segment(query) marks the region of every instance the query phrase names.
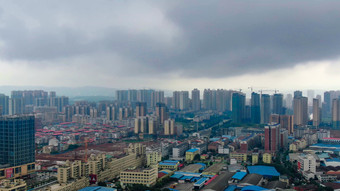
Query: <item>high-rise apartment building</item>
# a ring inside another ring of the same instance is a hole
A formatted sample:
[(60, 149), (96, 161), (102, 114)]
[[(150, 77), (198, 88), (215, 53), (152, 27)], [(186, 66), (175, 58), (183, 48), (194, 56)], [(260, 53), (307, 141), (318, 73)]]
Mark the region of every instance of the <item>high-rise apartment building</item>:
[(176, 110), (179, 110), (180, 108), (180, 93), (181, 95), (180, 91), (174, 91), (173, 93), (172, 104), (172, 108)]
[(306, 97), (295, 97), (293, 102), (294, 112), (294, 125), (303, 126), (303, 125), (307, 125), (308, 121), (308, 98)]
[(203, 109), (210, 110), (212, 110), (213, 100), (212, 96), (213, 98), (213, 90), (208, 89), (204, 89), (203, 96)]
[(148, 120), (148, 133), (152, 135), (157, 133), (158, 127), (158, 122), (157, 118), (149, 117)]
[(323, 111), (323, 116), (326, 117), (328, 117), (330, 115), (332, 102), (332, 98), (331, 93), (330, 91), (326, 91), (325, 93), (324, 91), (324, 104), (322, 108), (324, 112)]
[(140, 89), (142, 90), (137, 90), (137, 101), (140, 102), (146, 102), (146, 104), (148, 107), (152, 107), (152, 103), (151, 99), (152, 97), (151, 95), (153, 91), (154, 93), (154, 90), (148, 89)]
[(189, 92), (187, 91), (181, 91), (180, 94), (180, 102), (179, 109), (182, 110), (188, 110), (189, 108)]
[(286, 108), (291, 109), (293, 108), (292, 103), (293, 105), (293, 98), (292, 94), (287, 94), (285, 100), (285, 104)]
[(216, 94), (216, 110), (221, 112), (228, 111), (226, 110), (230, 111), (231, 93), (232, 95), (231, 91), (222, 89), (217, 89)]
[(339, 98), (337, 99), (333, 99), (332, 104), (332, 118), (333, 128), (340, 128), (340, 100)]
[(2, 109), (2, 110), (1, 114), (4, 115), (10, 114), (9, 113), (9, 96), (7, 96), (4, 94), (0, 94), (0, 105)]
[(0, 165), (7, 167), (11, 167), (13, 175), (17, 174), (26, 175), (30, 172), (34, 171), (35, 155), (35, 127), (34, 125), (35, 121), (34, 116), (22, 115), (14, 115), (12, 116), (4, 116), (0, 117)]
[(116, 93), (116, 100), (120, 102), (124, 102), (128, 101), (128, 91), (126, 90), (117, 90)]
[(282, 115), (284, 114), (283, 105), (283, 95), (281, 94), (274, 94), (273, 97), (273, 112), (271, 113), (276, 114)]
[(160, 125), (161, 124), (163, 124), (165, 120), (167, 120), (169, 117), (169, 113), (168, 109), (164, 103), (157, 103), (156, 106), (156, 110), (155, 110), (157, 118), (158, 117)]
[(318, 127), (319, 127), (321, 120), (321, 114), (320, 101), (319, 99), (315, 99), (314, 97), (313, 102), (313, 126)]
[(137, 100), (137, 90), (133, 89), (129, 89), (131, 90), (128, 90), (128, 99), (127, 97), (128, 101), (132, 102), (136, 102)]
[(235, 93), (232, 94), (232, 119), (234, 123), (240, 123), (244, 122), (245, 116), (245, 95), (243, 93), (239, 92)]
[(147, 134), (149, 130), (148, 128), (149, 126), (149, 118), (145, 116), (139, 116), (141, 117), (137, 117), (135, 118), (135, 122), (134, 133), (136, 134), (140, 133), (144, 133)]
[(251, 97), (251, 122), (257, 124), (259, 124), (261, 121), (260, 103), (260, 95), (258, 93), (252, 92)]
[(200, 92), (200, 90), (196, 89), (195, 89), (193, 91), (192, 89), (191, 99), (192, 97), (191, 101), (192, 99), (192, 110), (195, 111), (199, 111), (201, 108)]
[(23, 98), (11, 98), (9, 101), (9, 114), (12, 115), (19, 115), (24, 113), (24, 102)]
[(288, 134), (291, 135), (293, 135), (294, 131), (294, 122), (293, 115), (281, 115), (280, 118), (280, 126), (281, 124), (280, 128), (283, 129), (284, 129), (288, 130)]
[(315, 91), (313, 90), (307, 90), (308, 104), (308, 106), (312, 106), (313, 104), (313, 100), (315, 97)]
[(151, 107), (155, 107), (157, 103), (164, 103), (164, 91), (154, 91), (152, 92), (151, 93)]
[(116, 116), (116, 110), (115, 106), (111, 105), (109, 106), (107, 106), (106, 111), (106, 118), (111, 121), (113, 121), (117, 119)]
[(295, 91), (294, 92), (294, 98), (297, 98), (302, 97), (303, 93), (302, 95), (302, 91), (297, 90)]
[(136, 105), (136, 117), (145, 116), (146, 116), (147, 112), (147, 103), (145, 102), (137, 102)]
[(264, 124), (269, 123), (270, 117), (270, 96), (267, 94), (262, 94), (261, 97), (261, 103), (260, 107), (261, 117), (261, 124)]
[(265, 126), (265, 151), (268, 152), (276, 152), (279, 148), (281, 142), (280, 139), (280, 124), (267, 124), (269, 125)]
[(165, 120), (164, 125), (164, 135), (175, 135), (176, 131), (175, 126), (175, 120), (173, 119), (167, 119), (169, 120)]

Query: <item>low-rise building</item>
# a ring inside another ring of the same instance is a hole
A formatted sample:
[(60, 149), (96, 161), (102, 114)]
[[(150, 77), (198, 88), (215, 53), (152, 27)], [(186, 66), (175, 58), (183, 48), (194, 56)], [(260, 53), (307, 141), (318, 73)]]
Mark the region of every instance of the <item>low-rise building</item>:
[(151, 186), (155, 184), (157, 180), (158, 174), (158, 167), (157, 165), (153, 165), (153, 166), (146, 168), (135, 168), (127, 169), (121, 172), (120, 175), (120, 179), (122, 187), (124, 187), (129, 184), (140, 184), (148, 186)]
[(337, 180), (337, 176), (335, 175), (331, 175), (323, 174), (321, 175), (317, 175), (318, 180), (321, 182), (333, 182)]
[(146, 162), (147, 166), (154, 165), (161, 161), (162, 160), (162, 156), (161, 152), (150, 152), (146, 154)]
[(298, 160), (298, 170), (305, 172), (309, 171), (310, 172), (314, 173), (315, 175), (316, 169), (316, 159), (312, 156), (314, 155), (309, 154), (307, 155), (301, 155), (299, 156), (297, 162)]
[(253, 153), (252, 156), (252, 165), (254, 165), (258, 163), (259, 155), (258, 153)]
[(178, 158), (182, 158), (187, 150), (188, 150), (189, 146), (189, 144), (185, 142), (186, 143), (182, 143), (173, 148), (173, 158), (178, 159)]
[(25, 181), (21, 179), (15, 179), (11, 180), (5, 179), (4, 181), (3, 179), (0, 185), (0, 191), (25, 191), (27, 190), (27, 186)]
[(199, 155), (199, 149), (188, 149), (190, 150), (186, 151), (186, 158), (185, 156), (186, 160), (187, 161), (193, 161), (196, 155)]
[(230, 154), (230, 158), (232, 159), (232, 158), (237, 160), (237, 162), (246, 162), (247, 160), (247, 153), (244, 153), (234, 152)]
[(171, 160), (167, 160), (163, 161), (159, 163), (158, 164), (159, 168), (162, 169), (178, 170), (178, 168), (180, 164), (180, 162), (179, 161)]
[(272, 155), (269, 153), (264, 153), (262, 157), (264, 158), (262, 158), (264, 163), (270, 164), (272, 161)]

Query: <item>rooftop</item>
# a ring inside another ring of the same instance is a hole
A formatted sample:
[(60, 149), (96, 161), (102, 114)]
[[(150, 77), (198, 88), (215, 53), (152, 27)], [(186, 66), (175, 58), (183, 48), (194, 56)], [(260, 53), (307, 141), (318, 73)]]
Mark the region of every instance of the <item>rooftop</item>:
[(231, 177), (234, 179), (241, 180), (248, 174), (245, 172), (237, 172), (236, 174)]
[(190, 149), (185, 152), (195, 152), (199, 150), (195, 148), (194, 149)]
[(260, 165), (256, 166), (249, 166), (247, 167), (250, 174), (259, 174), (263, 176), (280, 176), (280, 173), (274, 168), (276, 167), (269, 166), (265, 166)]
[(81, 191), (114, 191), (118, 189), (103, 187), (97, 186), (95, 187), (88, 187), (78, 190)]

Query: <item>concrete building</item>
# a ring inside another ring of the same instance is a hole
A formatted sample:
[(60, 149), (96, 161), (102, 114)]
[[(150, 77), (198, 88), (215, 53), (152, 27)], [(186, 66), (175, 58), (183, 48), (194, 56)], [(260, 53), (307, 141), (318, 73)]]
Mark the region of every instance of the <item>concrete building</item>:
[(187, 150), (189, 149), (189, 144), (187, 142), (183, 142), (185, 143), (182, 143), (173, 148), (173, 158), (182, 158)]
[(308, 121), (308, 101), (307, 97), (294, 97), (293, 103), (294, 111), (294, 125), (302, 126), (307, 125)]
[(274, 94), (273, 97), (273, 112), (271, 113), (281, 115), (286, 114), (284, 113), (283, 104), (283, 94)]
[(333, 99), (332, 102), (332, 118), (333, 128), (340, 128), (340, 99), (336, 98), (338, 99)]
[(148, 186), (148, 187), (153, 185), (156, 183), (158, 175), (158, 167), (157, 165), (153, 165), (147, 168), (130, 168), (125, 170), (120, 173), (120, 181), (123, 188), (127, 185), (132, 184), (140, 184)]
[(142, 116), (135, 118), (135, 122), (134, 131), (135, 134), (143, 133), (147, 134), (149, 129), (149, 118), (145, 116)]
[(251, 97), (251, 121), (252, 123), (259, 124), (261, 121), (260, 103), (260, 95), (254, 92), (252, 92)]
[(243, 123), (245, 119), (245, 95), (243, 93), (239, 92), (236, 92), (232, 94), (232, 117), (233, 123)]
[(147, 166), (154, 165), (158, 164), (162, 159), (162, 153), (155, 151), (151, 152), (150, 152), (146, 154), (146, 162)]
[(266, 126), (265, 127), (265, 151), (268, 152), (275, 152), (279, 149), (280, 143), (280, 124), (270, 124)]
[(267, 94), (262, 94), (261, 97), (261, 103), (260, 107), (261, 117), (261, 124), (265, 124), (269, 123), (270, 111), (270, 96)]
[(272, 163), (272, 155), (269, 153), (264, 153), (262, 157), (263, 162), (268, 164)]
[(12, 116), (4, 116), (0, 117), (0, 131), (4, 133), (0, 133), (0, 165), (3, 167), (0, 170), (0, 178), (9, 178), (22, 176), (27, 175), (35, 171), (35, 120), (34, 116), (30, 115), (24, 115), (20, 116), (14, 115)]
[(88, 177), (90, 176), (93, 183), (104, 181), (111, 180), (117, 177), (123, 171), (129, 168), (139, 168), (145, 165), (146, 158), (145, 146), (138, 144), (130, 144), (128, 148), (124, 150), (127, 154), (126, 156), (119, 158), (112, 158), (108, 160), (105, 155), (91, 155), (87, 163), (83, 163), (79, 161), (76, 161), (72, 163), (68, 162), (64, 165), (58, 168), (58, 184), (51, 186), (51, 190), (55, 191), (59, 191), (78, 190), (85, 187), (89, 186), (89, 181)]
[(146, 116), (147, 112), (147, 103), (145, 102), (137, 102), (136, 105), (136, 117)]
[(7, 180), (2, 180), (0, 184), (0, 191), (26, 191), (27, 189), (27, 185), (25, 181), (21, 179), (14, 179), (10, 180), (6, 179)]
[(157, 118), (152, 117), (148, 117), (148, 134), (152, 135), (157, 134), (158, 128), (159, 128), (159, 124)]
[(238, 163), (239, 162), (246, 162), (247, 160), (247, 153), (232, 152), (231, 154), (230, 152), (230, 158), (232, 159), (236, 159)]
[(164, 103), (164, 91), (152, 91), (151, 94), (151, 107), (155, 107), (157, 103)]
[(180, 108), (180, 91), (175, 91), (173, 92), (172, 103), (172, 109), (177, 110), (181, 109)]
[(201, 104), (200, 95), (200, 91), (201, 90), (196, 89), (192, 90), (191, 98), (192, 102), (192, 109), (193, 111), (197, 111), (201, 110)]
[(195, 156), (198, 155), (199, 155), (199, 149), (190, 149), (186, 151), (185, 160), (188, 161), (193, 161)]
[(253, 153), (252, 156), (252, 165), (254, 165), (258, 163), (259, 158), (259, 154), (257, 153)]
[(9, 114), (9, 96), (7, 96), (4, 94), (0, 94), (0, 107), (2, 108), (1, 113), (2, 115), (6, 115)]
[(156, 103), (156, 108), (155, 112), (157, 117), (158, 117), (159, 121), (160, 124), (164, 124), (164, 121), (168, 119), (169, 117), (169, 113), (168, 109), (164, 103)]
[(316, 159), (312, 156), (314, 155), (309, 154), (307, 155), (300, 155), (298, 158), (298, 170), (303, 171), (309, 171), (315, 174), (316, 172)]
[(176, 132), (175, 121), (174, 119), (167, 119), (169, 120), (165, 120), (164, 123), (164, 135), (175, 135)]
[(115, 106), (110, 105), (112, 106), (107, 106), (106, 109), (106, 116), (107, 120), (113, 121), (117, 119), (116, 116), (116, 110)]
[(313, 126), (318, 127), (319, 127), (321, 120), (321, 115), (320, 100), (318, 99), (313, 99)]
[(179, 109), (182, 110), (188, 110), (189, 108), (189, 92), (187, 91), (182, 91), (180, 92)]

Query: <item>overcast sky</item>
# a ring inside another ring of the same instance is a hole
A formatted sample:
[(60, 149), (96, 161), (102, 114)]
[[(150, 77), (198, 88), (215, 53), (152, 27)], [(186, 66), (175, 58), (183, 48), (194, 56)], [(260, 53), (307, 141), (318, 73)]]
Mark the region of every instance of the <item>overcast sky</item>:
[(63, 86), (73, 87), (80, 86), (99, 86), (115, 88), (151, 88), (172, 90), (176, 89), (209, 88), (245, 88), (252, 86), (256, 88), (297, 89), (340, 89), (340, 1), (312, 0), (291, 1), (287, 0), (276, 1), (246, 0), (224, 1), (204, 0), (150, 0), (146, 1), (140, 0), (40, 0), (18, 1), (0, 0), (0, 85)]

